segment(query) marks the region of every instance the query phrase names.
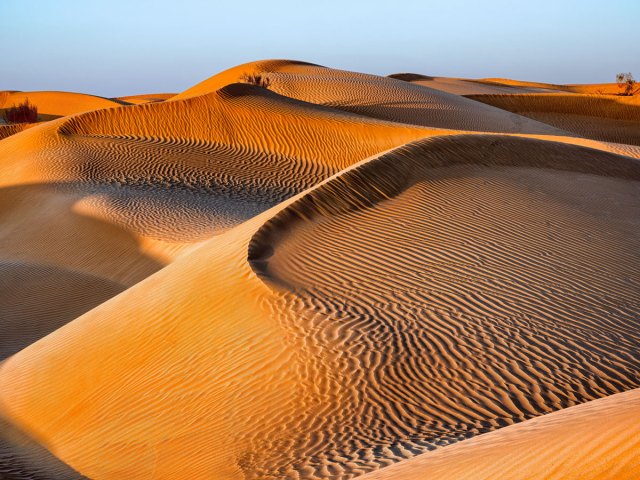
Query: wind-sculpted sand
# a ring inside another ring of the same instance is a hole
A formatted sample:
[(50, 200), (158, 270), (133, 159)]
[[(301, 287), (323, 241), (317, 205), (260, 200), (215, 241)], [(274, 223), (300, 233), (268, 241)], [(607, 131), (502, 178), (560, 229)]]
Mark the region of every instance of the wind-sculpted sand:
[[(0, 435), (0, 478), (178, 479), (525, 478), (634, 478), (640, 369), (640, 301), (640, 148), (544, 124), (455, 94), (473, 81), (440, 78), (438, 89), (422, 86), (423, 79), (375, 77), (290, 61), (263, 61), (232, 68), (172, 98), (72, 115), (37, 126), (0, 140), (1, 224), (0, 291), (0, 414), (6, 427)], [(244, 72), (269, 76), (269, 89), (241, 83)]]

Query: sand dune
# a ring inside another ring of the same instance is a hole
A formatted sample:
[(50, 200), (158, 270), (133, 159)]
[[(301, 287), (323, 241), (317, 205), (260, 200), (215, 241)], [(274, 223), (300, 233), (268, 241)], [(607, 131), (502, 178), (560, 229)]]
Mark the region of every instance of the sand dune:
[(1, 314), (0, 358), (16, 352), (107, 299), (152, 274), (198, 242), (218, 234), (368, 156), (429, 134), (445, 132), (390, 124), (298, 102), (250, 85), (233, 85), (213, 94), (186, 101), (102, 110), (58, 120), (4, 140), (0, 150), (0, 168), (3, 193), (0, 208), (4, 227), (0, 232), (3, 247), (0, 280), (6, 287), (0, 298)]
[[(611, 479), (630, 480), (640, 477), (640, 464), (637, 457), (640, 444), (640, 391), (636, 390), (615, 395), (527, 421), (435, 452), (424, 454), (418, 457), (361, 477), (365, 480), (469, 479), (523, 478), (532, 479), (569, 479), (582, 480), (607, 478)], [(580, 448), (570, 448), (576, 445)]]
[(20, 104), (27, 100), (32, 104), (38, 106), (38, 115), (41, 120), (49, 120), (60, 117), (83, 112), (122, 105), (122, 102), (115, 101), (101, 97), (79, 93), (70, 92), (48, 91), (35, 91), (27, 92), (5, 91), (0, 93), (0, 110), (8, 108), (14, 105)]
[(243, 74), (258, 74), (269, 79), (271, 90), (285, 96), (313, 103), (384, 120), (431, 127), (489, 132), (547, 134), (563, 134), (558, 129), (494, 108), (487, 108), (461, 96), (392, 78), (351, 72), (285, 60), (274, 60), (246, 64), (224, 71), (172, 98), (174, 100), (196, 96), (215, 90), (232, 81), (241, 81)]
[(527, 94), (529, 95), (487, 95), (471, 96), (472, 99), (498, 107), (543, 122), (588, 138), (610, 142), (640, 145), (640, 104), (639, 97), (621, 97), (586, 95), (573, 94), (569, 95)]
[(0, 370), (0, 399), (8, 416), (65, 462), (91, 478), (326, 478), (349, 478), (441, 446), (560, 409), (640, 386), (637, 355), (637, 230), (640, 166), (636, 160), (561, 143), (501, 136), (463, 135), (422, 140), (365, 162), (215, 238), (144, 281), (8, 359)]
[[(540, 84), (521, 85), (401, 74), (388, 79), (291, 61), (262, 61), (231, 68), (176, 96), (140, 95), (115, 100), (135, 104), (94, 108), (17, 132), (0, 141), (0, 454), (0, 478), (178, 479), (527, 478), (596, 478), (614, 470), (617, 478), (634, 478), (640, 362), (639, 288), (640, 282), (640, 146), (634, 144), (635, 100), (562, 93), (540, 95)], [(238, 82), (246, 72), (270, 79), (269, 89)]]

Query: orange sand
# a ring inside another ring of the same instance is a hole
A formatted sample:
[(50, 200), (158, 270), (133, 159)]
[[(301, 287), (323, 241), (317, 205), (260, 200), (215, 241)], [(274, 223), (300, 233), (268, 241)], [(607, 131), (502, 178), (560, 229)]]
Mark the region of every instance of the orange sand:
[[(539, 94), (540, 86), (401, 75), (378, 77), (290, 61), (271, 61), (239, 65), (177, 95), (124, 97), (118, 100), (138, 105), (93, 108), (18, 132), (0, 140), (0, 360), (0, 477), (121, 479), (578, 478), (635, 478), (640, 380), (638, 286), (640, 282), (640, 149), (625, 122), (638, 122), (636, 100), (563, 93)], [(240, 83), (245, 72), (269, 77), (270, 89)], [(587, 126), (570, 115), (598, 118)]]

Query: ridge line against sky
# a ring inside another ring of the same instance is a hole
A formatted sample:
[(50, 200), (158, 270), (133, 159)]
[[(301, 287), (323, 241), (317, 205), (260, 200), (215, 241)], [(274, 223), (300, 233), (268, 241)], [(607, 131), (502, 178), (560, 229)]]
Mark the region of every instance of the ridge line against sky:
[(472, 78), (501, 77), (553, 83), (597, 83), (614, 81), (615, 73), (630, 71), (640, 78), (639, 32), (640, 4), (637, 0), (516, 2), (501, 0), (481, 2), (457, 0), (442, 1), (335, 1), (311, 2), (246, 0), (240, 3), (197, 0), (158, 1), (2, 0), (0, 4), (0, 54), (3, 61), (0, 90), (54, 90), (75, 91), (108, 97), (157, 92), (179, 92), (223, 70), (250, 61), (273, 58), (297, 59), (332, 67), (383, 75), (401, 72)]

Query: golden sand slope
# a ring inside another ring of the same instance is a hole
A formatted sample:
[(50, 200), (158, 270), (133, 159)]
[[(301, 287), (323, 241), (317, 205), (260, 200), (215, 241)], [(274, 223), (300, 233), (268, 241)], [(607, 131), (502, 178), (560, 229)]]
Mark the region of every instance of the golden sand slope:
[(364, 476), (361, 480), (412, 480), (463, 479), (490, 480), (499, 478), (522, 479), (594, 480), (601, 479), (634, 480), (640, 477), (640, 463), (637, 458), (640, 447), (640, 390), (635, 390), (615, 395), (540, 417), (484, 435), (444, 449), (425, 454)]
[(640, 240), (638, 236), (640, 165), (635, 160), (592, 149), (545, 141), (493, 135), (461, 135), (421, 140), (369, 160), (203, 244), (159, 272), (6, 360), (0, 369), (0, 409), (9, 418), (66, 463), (92, 478), (348, 478), (456, 441), (560, 409), (640, 386), (638, 347)]
[(101, 97), (90, 95), (70, 92), (48, 91), (16, 92), (4, 91), (0, 93), (0, 110), (9, 108), (13, 105), (22, 104), (26, 99), (32, 104), (37, 106), (40, 119), (45, 120), (93, 110), (123, 105), (122, 103)]
[(115, 100), (121, 101), (130, 104), (139, 104), (161, 102), (166, 100), (176, 95), (176, 93), (155, 93), (153, 94), (146, 94), (118, 97)]
[(640, 145), (640, 97), (624, 97), (614, 96), (542, 94), (529, 94), (525, 95), (486, 95), (470, 96), (469, 98), (543, 122), (585, 137), (604, 141)]
[(512, 114), (482, 105), (460, 96), (391, 78), (333, 69), (304, 63), (285, 60), (269, 60), (241, 65), (220, 73), (174, 97), (170, 100), (192, 97), (213, 91), (229, 83), (240, 81), (244, 74), (258, 74), (269, 79), (271, 83), (269, 88), (277, 93), (304, 101), (385, 120), (432, 127), (490, 132), (546, 134), (554, 135), (563, 134), (558, 129)]

